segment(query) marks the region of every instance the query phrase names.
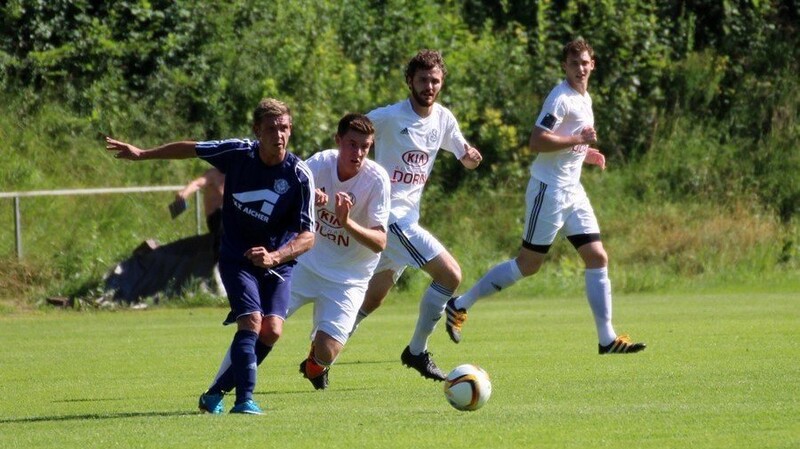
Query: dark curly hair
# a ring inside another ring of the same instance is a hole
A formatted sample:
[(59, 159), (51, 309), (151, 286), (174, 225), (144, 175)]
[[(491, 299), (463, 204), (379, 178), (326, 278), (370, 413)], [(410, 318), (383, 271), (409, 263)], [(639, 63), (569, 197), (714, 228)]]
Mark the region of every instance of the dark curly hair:
[(409, 62), (406, 69), (405, 74), (407, 80), (413, 79), (414, 74), (419, 70), (429, 70), (437, 67), (441, 69), (443, 78), (446, 76), (447, 72), (442, 56), (438, 51), (425, 49), (419, 51)]

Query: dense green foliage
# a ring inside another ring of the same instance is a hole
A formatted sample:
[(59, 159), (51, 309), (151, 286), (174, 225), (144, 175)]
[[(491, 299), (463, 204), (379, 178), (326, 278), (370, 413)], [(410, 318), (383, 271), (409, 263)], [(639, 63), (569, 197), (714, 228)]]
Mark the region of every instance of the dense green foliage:
[(266, 410), (267, 416), (201, 415), (196, 411), (197, 396), (209, 385), (233, 331), (218, 324), (225, 313), (219, 309), (169, 309), (112, 313), (56, 312), (0, 316), (0, 358), (3, 362), (0, 410), (0, 447), (34, 449), (66, 448), (97, 449), (117, 448), (168, 449), (231, 447), (298, 448), (415, 448), (669, 449), (788, 449), (800, 446), (800, 404), (797, 400), (800, 350), (800, 310), (793, 294), (655, 295), (623, 295), (615, 298), (616, 327), (649, 344), (646, 352), (623, 356), (598, 356), (589, 307), (580, 295), (532, 300), (509, 289), (496, 299), (479, 302), (471, 311), (460, 345), (451, 344), (440, 323), (429, 344), (443, 370), (474, 362), (489, 371), (494, 393), (484, 408), (471, 413), (454, 411), (445, 400), (440, 383), (429, 382), (400, 364), (399, 357), (418, 312), (415, 296), (396, 297), (363, 323), (331, 370), (329, 390), (315, 392), (296, 368), (307, 353), (311, 311), (307, 306), (286, 322), (284, 336), (260, 368), (255, 398)]
[[(679, 208), (713, 205), (722, 215), (745, 214), (776, 229), (764, 238), (780, 247), (774, 259), (797, 262), (797, 218), (800, 213), (800, 45), (800, 5), (793, 0), (612, 1), (506, 0), (498, 3), (467, 0), (420, 2), (405, 0), (362, 1), (233, 0), (224, 2), (165, 1), (9, 0), (0, 6), (0, 140), (5, 157), (0, 160), (0, 191), (107, 185), (172, 184), (188, 179), (201, 166), (193, 163), (119, 165), (99, 157), (99, 135), (104, 132), (146, 146), (169, 140), (216, 138), (249, 135), (249, 113), (260, 98), (271, 95), (287, 101), (295, 112), (292, 149), (303, 156), (332, 145), (333, 125), (344, 111), (364, 111), (401, 99), (407, 92), (402, 73), (405, 63), (420, 47), (441, 49), (450, 71), (441, 101), (453, 110), (465, 134), (486, 156), (482, 169), (467, 174), (453, 158), (442, 157), (432, 178), (428, 201), (445, 202), (453, 192), (478, 189), (485, 198), (497, 194), (520, 198), (532, 155), (527, 147), (528, 133), (544, 97), (562, 76), (558, 61), (562, 43), (579, 35), (594, 45), (598, 63), (591, 85), (601, 149), (614, 169), (614, 189), (602, 189), (602, 193), (644, 209), (665, 203)], [(56, 251), (68, 278), (98, 270), (98, 252), (79, 244)], [(140, 217), (126, 224), (126, 231), (154, 221), (153, 215), (128, 204)], [(631, 213), (609, 204), (616, 215), (600, 218), (605, 229)], [(590, 188), (610, 182), (589, 179), (587, 187), (596, 203), (604, 202)], [(509, 248), (509, 243), (496, 236), (485, 246)], [(519, 219), (503, 213), (505, 230)], [(100, 219), (108, 228), (119, 227), (111, 216)], [(123, 251), (121, 242), (110, 242), (114, 256)], [(458, 219), (458, 209), (440, 222)]]

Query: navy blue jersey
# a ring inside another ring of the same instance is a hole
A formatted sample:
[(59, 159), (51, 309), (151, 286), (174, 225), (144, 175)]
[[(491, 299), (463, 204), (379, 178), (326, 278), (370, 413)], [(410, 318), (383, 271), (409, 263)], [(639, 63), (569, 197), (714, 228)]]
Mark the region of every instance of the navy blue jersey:
[(261, 246), (273, 252), (303, 231), (314, 231), (314, 191), (313, 176), (305, 163), (292, 153), (287, 152), (283, 162), (274, 166), (266, 166), (258, 156), (259, 142), (246, 139), (229, 139), (227, 140), (198, 142), (196, 146), (197, 155), (217, 168), (226, 175), (223, 200), (223, 234), (220, 252), (221, 257), (241, 258), (248, 249)]

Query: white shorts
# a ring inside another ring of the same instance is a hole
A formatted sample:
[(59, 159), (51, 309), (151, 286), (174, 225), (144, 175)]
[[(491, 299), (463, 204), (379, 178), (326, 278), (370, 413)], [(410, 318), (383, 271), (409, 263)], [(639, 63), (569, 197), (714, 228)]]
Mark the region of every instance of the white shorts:
[(418, 223), (402, 224), (397, 222), (389, 225), (389, 231), (387, 235), (387, 244), (385, 250), (381, 254), (380, 261), (374, 273), (378, 273), (388, 270), (392, 270), (395, 283), (408, 265), (420, 268), (446, 250), (444, 246), (429, 232), (423, 228)]
[(536, 246), (548, 246), (553, 243), (559, 230), (563, 228), (566, 236), (589, 234), (599, 234), (600, 230), (595, 214), (583, 187), (580, 183), (573, 189), (568, 190), (554, 188), (532, 177), (528, 184), (526, 195), (526, 213), (523, 241), (528, 244)]
[(302, 306), (309, 303), (314, 304), (311, 338), (313, 340), (319, 329), (330, 336), (343, 345), (347, 342), (349, 334), (352, 329), (356, 319), (358, 311), (363, 302), (367, 286), (366, 282), (361, 285), (343, 284), (325, 279), (298, 263), (293, 269), (291, 297), (287, 316), (290, 316)]

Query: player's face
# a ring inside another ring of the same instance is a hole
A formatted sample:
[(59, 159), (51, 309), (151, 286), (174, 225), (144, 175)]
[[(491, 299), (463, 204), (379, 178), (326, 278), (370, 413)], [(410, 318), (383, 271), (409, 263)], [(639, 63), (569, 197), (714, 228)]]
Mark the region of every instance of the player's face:
[(442, 70), (438, 67), (427, 70), (422, 69), (415, 72), (413, 78), (408, 82), (412, 100), (419, 106), (424, 107), (430, 107), (434, 104), (443, 85), (443, 75)]
[(582, 51), (579, 55), (571, 54), (568, 56), (566, 61), (561, 64), (565, 71), (567, 79), (572, 88), (581, 93), (585, 92), (587, 88), (589, 78), (595, 66), (594, 61), (589, 55), (588, 51)]
[(289, 139), (291, 135), (292, 125), (292, 118), (288, 115), (282, 115), (280, 116), (269, 116), (264, 118), (261, 123), (255, 126), (253, 130), (263, 149), (270, 153), (279, 153), (287, 148)]
[(361, 133), (351, 129), (342, 136), (336, 135), (335, 139), (338, 146), (339, 152), (337, 164), (337, 169), (340, 180), (346, 180), (356, 175), (363, 165), (366, 158), (373, 143), (374, 136)]

